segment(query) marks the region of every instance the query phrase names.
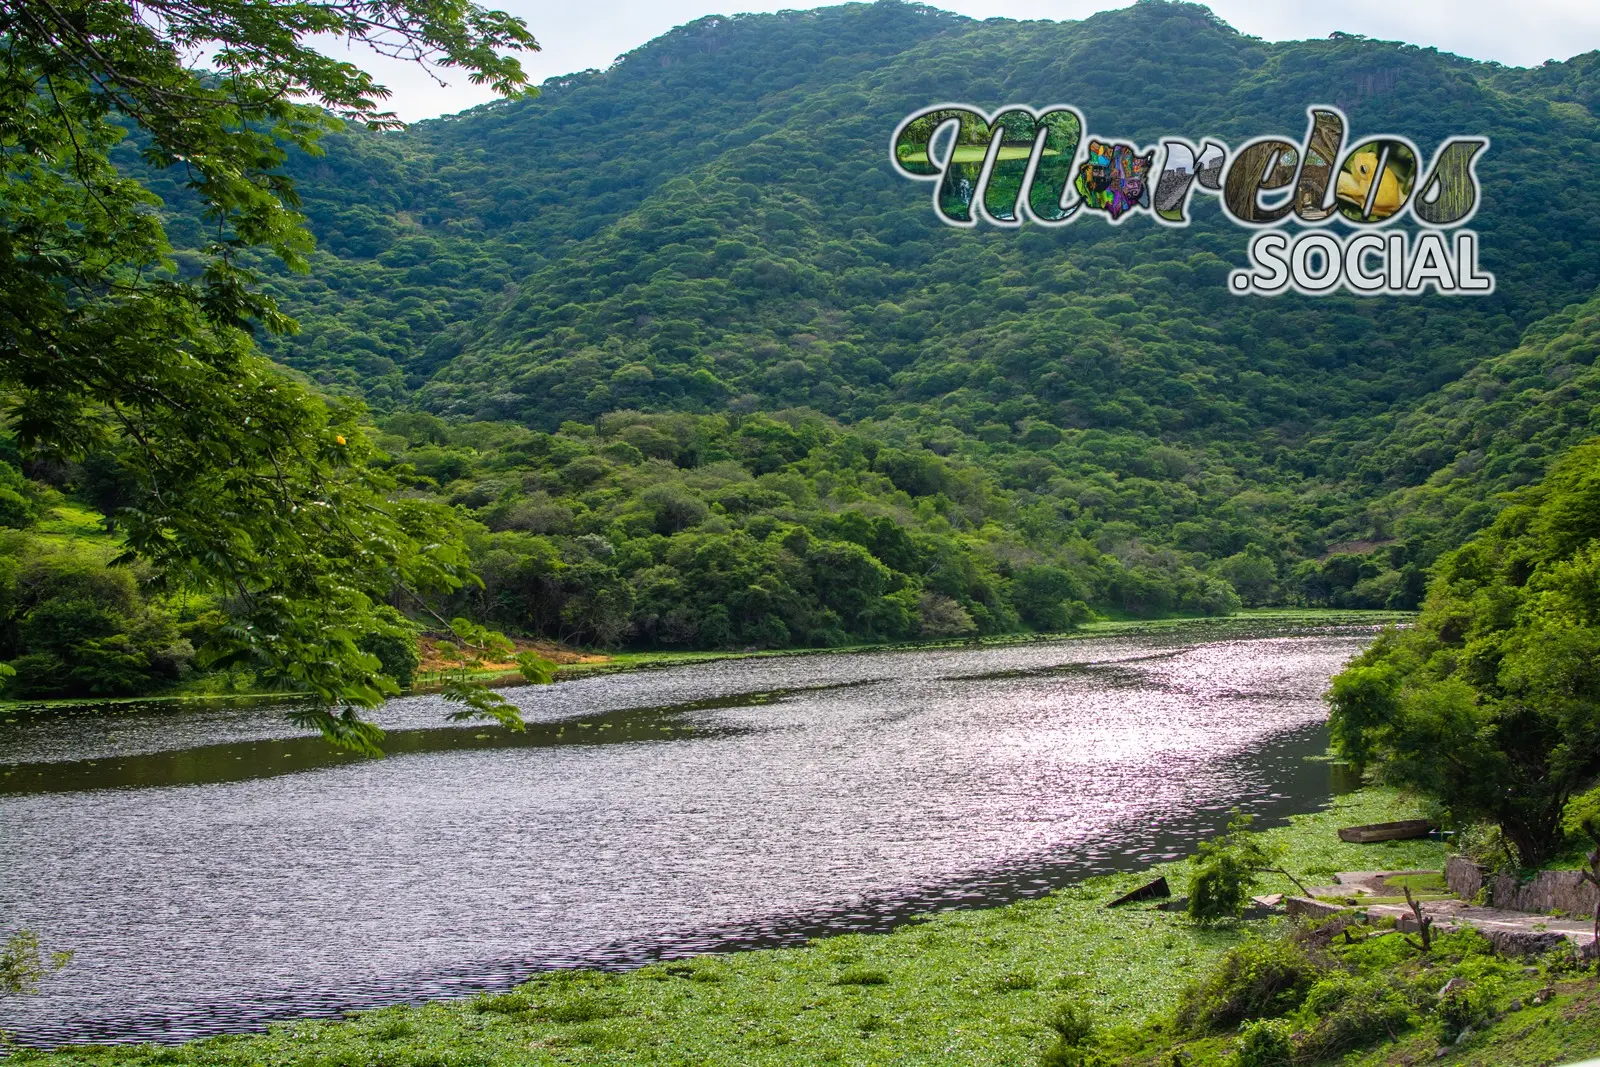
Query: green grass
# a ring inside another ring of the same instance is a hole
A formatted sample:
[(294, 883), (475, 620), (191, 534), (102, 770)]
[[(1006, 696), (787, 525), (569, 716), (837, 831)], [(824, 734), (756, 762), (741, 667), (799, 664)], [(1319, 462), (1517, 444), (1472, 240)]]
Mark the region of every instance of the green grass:
[(101, 515), (92, 509), (69, 503), (61, 503), (52, 507), (42, 515), (30, 532), (53, 539), (92, 539), (110, 542), (114, 539), (105, 531)]
[[(1264, 921), (1216, 929), (1198, 929), (1178, 914), (1139, 905), (1108, 911), (1104, 902), (1160, 872), (1181, 888), (1188, 866), (1181, 862), (1134, 874), (1098, 878), (1042, 898), (996, 909), (929, 916), (888, 935), (835, 937), (802, 948), (710, 956), (623, 973), (565, 972), (545, 975), (514, 990), (465, 1001), (367, 1012), (341, 1023), (303, 1022), (277, 1026), (266, 1036), (220, 1038), (173, 1048), (69, 1048), (49, 1055), (21, 1054), (16, 1062), (127, 1067), (159, 1063), (300, 1067), (376, 1065), (671, 1064), (679, 1065), (846, 1064), (1028, 1065), (1036, 1063), (1053, 1038), (1046, 1021), (1065, 998), (1081, 999), (1108, 1021), (1136, 1022), (1168, 1009), (1187, 978)], [(1439, 867), (1444, 847), (1427, 839), (1362, 846), (1338, 841), (1337, 826), (1415, 815), (1412, 805), (1388, 791), (1365, 790), (1269, 834), (1291, 845), (1291, 869), (1302, 876), (1352, 869)], [(1292, 890), (1288, 880), (1269, 875), (1266, 891)]]
[(1384, 880), (1386, 886), (1402, 891), (1406, 888), (1410, 888), (1414, 894), (1427, 893), (1448, 893), (1448, 887), (1441, 871), (1419, 874), (1397, 875)]

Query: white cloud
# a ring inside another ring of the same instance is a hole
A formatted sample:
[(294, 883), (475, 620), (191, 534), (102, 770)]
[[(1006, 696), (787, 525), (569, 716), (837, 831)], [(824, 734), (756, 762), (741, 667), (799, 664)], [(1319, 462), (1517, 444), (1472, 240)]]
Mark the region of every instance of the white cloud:
[[(1528, 67), (1600, 48), (1600, 5), (1591, 0), (1518, 0), (1512, 9), (1502, 0), (1351, 0), (1286, 3), (1282, 0), (1212, 0), (1211, 10), (1242, 32), (1272, 40), (1319, 38), (1338, 31), (1435, 47), (1469, 57)], [(592, 67), (608, 67), (614, 58), (677, 26), (708, 14), (737, 10), (775, 11), (803, 5), (803, 0), (744, 0), (724, 5), (715, 0), (599, 0), (558, 4), (535, 0), (481, 0), (524, 18), (543, 47), (523, 61), (535, 81)], [(414, 66), (358, 53), (350, 57), (372, 71), (394, 92), (389, 106), (407, 121), (454, 112), (493, 99), (491, 91), (472, 86), (457, 72), (440, 72), (449, 85), (443, 88)], [(1080, 19), (1097, 11), (1127, 6), (1115, 0), (946, 0), (933, 5), (977, 18)]]

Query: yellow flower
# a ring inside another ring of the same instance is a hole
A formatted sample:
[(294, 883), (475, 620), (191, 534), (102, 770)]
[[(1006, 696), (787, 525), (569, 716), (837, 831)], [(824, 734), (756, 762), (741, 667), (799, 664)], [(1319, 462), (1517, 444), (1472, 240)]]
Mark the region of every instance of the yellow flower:
[(341, 446), (346, 445), (347, 442), (345, 437), (341, 435), (336, 435), (335, 440), (336, 444)]

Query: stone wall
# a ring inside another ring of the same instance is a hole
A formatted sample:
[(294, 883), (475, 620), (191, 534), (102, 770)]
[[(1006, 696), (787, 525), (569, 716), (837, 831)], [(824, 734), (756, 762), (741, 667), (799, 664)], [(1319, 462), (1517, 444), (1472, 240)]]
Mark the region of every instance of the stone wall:
[(1449, 890), (1464, 900), (1474, 900), (1481, 888), (1488, 887), (1486, 904), (1494, 908), (1540, 913), (1560, 912), (1575, 916), (1593, 915), (1600, 900), (1600, 889), (1584, 881), (1580, 871), (1543, 871), (1526, 880), (1509, 873), (1488, 874), (1482, 867), (1460, 855), (1447, 859), (1445, 874)]
[(1476, 863), (1460, 855), (1452, 855), (1447, 858), (1445, 869), (1445, 875), (1447, 886), (1452, 893), (1466, 901), (1472, 901), (1484, 884), (1484, 869)]

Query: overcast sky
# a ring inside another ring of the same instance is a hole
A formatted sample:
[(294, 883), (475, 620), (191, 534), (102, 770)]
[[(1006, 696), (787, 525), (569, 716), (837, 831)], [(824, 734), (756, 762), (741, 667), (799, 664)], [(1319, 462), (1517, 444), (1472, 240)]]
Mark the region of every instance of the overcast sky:
[[(1433, 47), (1479, 59), (1526, 67), (1600, 48), (1600, 2), (1593, 0), (1347, 0), (1213, 0), (1211, 9), (1242, 32), (1270, 40), (1321, 38), (1336, 30)], [(525, 19), (543, 50), (522, 59), (534, 81), (589, 68), (605, 68), (617, 57), (672, 28), (706, 15), (824, 6), (799, 0), (732, 0), (564, 0), (479, 0), (486, 6), (506, 10)], [(456, 72), (440, 72), (450, 84), (441, 88), (419, 69), (366, 54), (352, 56), (394, 91), (388, 106), (407, 122), (453, 112), (493, 99), (493, 93), (471, 86)], [(932, 5), (977, 18), (1080, 19), (1093, 12), (1128, 6), (1118, 0), (946, 0)]]

